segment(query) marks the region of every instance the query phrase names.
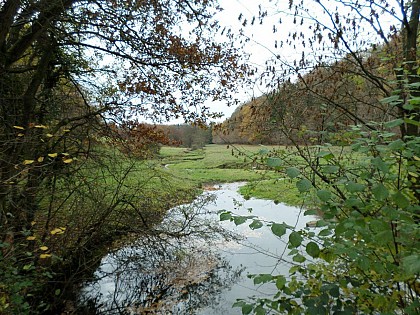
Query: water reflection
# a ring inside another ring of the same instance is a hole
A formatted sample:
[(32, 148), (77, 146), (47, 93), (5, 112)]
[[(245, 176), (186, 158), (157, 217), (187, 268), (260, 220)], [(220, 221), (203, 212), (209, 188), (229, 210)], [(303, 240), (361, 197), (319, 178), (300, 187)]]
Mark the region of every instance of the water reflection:
[(125, 247), (107, 255), (102, 261), (100, 267), (95, 273), (95, 281), (87, 284), (81, 294), (80, 304), (87, 308), (91, 307), (91, 313), (98, 314), (195, 314), (197, 310), (204, 307), (218, 304), (221, 291), (229, 287), (239, 279), (244, 268), (240, 267), (233, 268), (212, 245), (216, 242), (236, 240), (240, 239), (237, 235), (221, 227), (216, 217), (204, 207), (215, 200), (214, 196), (206, 194), (197, 199), (193, 204), (180, 206), (171, 211), (160, 226), (146, 234), (130, 246)]
[(256, 287), (246, 274), (273, 273), (287, 275), (290, 266), (291, 258), (287, 256), (287, 235), (282, 239), (276, 238), (267, 227), (256, 230), (249, 229), (248, 224), (236, 226), (232, 221), (219, 222), (217, 212), (224, 209), (231, 210), (240, 215), (255, 215), (266, 222), (284, 222), (299, 229), (304, 227), (306, 222), (315, 219), (310, 217), (303, 217), (302, 210), (265, 200), (253, 199), (245, 201), (237, 191), (241, 183), (221, 185), (219, 190), (203, 195), (191, 204), (172, 209), (159, 227), (140, 238), (136, 243), (105, 256), (101, 265), (95, 274), (97, 281), (86, 286), (82, 293), (81, 304), (94, 306), (97, 314), (170, 314), (225, 315), (242, 314), (239, 308), (231, 308), (236, 299), (252, 296), (272, 296), (278, 290), (273, 286)]

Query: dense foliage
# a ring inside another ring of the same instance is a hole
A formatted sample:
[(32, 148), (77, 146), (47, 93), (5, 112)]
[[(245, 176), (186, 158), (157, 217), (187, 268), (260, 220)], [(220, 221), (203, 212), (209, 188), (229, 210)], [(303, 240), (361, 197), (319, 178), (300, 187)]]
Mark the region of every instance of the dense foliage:
[[(212, 114), (201, 103), (209, 98), (228, 97), (228, 92), (242, 71), (235, 49), (229, 44), (218, 44), (210, 32), (218, 30), (212, 16), (218, 10), (215, 2), (194, 0), (112, 1), (46, 0), (32, 1), (0, 0), (0, 294), (0, 314), (23, 314), (43, 312), (59, 312), (72, 289), (72, 282), (94, 267), (103, 252), (117, 237), (142, 232), (159, 220), (164, 209), (184, 201), (188, 196), (181, 191), (173, 192), (164, 176), (143, 164), (137, 164), (116, 151), (115, 147), (126, 153), (128, 149), (135, 149), (134, 155), (141, 158), (156, 149), (155, 144), (163, 136), (149, 128), (131, 128), (126, 119), (138, 119), (140, 115), (157, 119), (176, 117), (201, 123)], [(136, 136), (126, 142), (129, 133)]]
[[(252, 276), (256, 285), (269, 283), (277, 287), (277, 295), (239, 301), (234, 305), (241, 308), (243, 314), (285, 313), (292, 314), (418, 314), (420, 310), (420, 249), (419, 245), (420, 199), (419, 174), (420, 152), (420, 90), (418, 34), (420, 2), (414, 1), (389, 3), (389, 1), (337, 1), (333, 3), (325, 1), (289, 1), (289, 12), (296, 27), (279, 46), (305, 47), (301, 58), (292, 63), (276, 58), (267, 68), (267, 81), (276, 78), (278, 86), (261, 108), (269, 124), (295, 147), (293, 159), (289, 151), (275, 151), (266, 156), (266, 165), (294, 181), (302, 197), (314, 196), (316, 200), (315, 209), (305, 213), (321, 215), (315, 227), (299, 230), (280, 222), (265, 222), (277, 237), (288, 239), (288, 250), (278, 261), (289, 261), (292, 265), (289, 274), (261, 274)], [(225, 212), (220, 217), (241, 224), (247, 220)], [(249, 224), (252, 229), (263, 228), (263, 220)], [(299, 26), (309, 29), (311, 33), (299, 30)], [(287, 14), (282, 13), (281, 18), (287, 19)]]

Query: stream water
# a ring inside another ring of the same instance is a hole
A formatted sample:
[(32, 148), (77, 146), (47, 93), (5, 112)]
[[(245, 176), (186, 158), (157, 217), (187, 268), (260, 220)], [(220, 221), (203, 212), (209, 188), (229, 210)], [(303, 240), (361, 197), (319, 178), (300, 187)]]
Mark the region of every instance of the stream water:
[(195, 203), (175, 208), (170, 211), (161, 228), (139, 240), (135, 243), (105, 256), (95, 274), (95, 281), (86, 284), (81, 293), (80, 303), (93, 305), (98, 314), (195, 314), (200, 315), (241, 314), (240, 308), (232, 308), (232, 304), (239, 298), (271, 296), (275, 293), (275, 288), (265, 285), (260, 287), (254, 285), (248, 274), (272, 273), (287, 275), (290, 265), (287, 254), (287, 235), (280, 239), (271, 233), (268, 226), (253, 230), (249, 226), (252, 220), (237, 226), (231, 221), (219, 221), (219, 212), (224, 209), (239, 215), (254, 215), (264, 222), (282, 222), (302, 229), (313, 217), (304, 216), (301, 209), (278, 204), (268, 200), (254, 199), (246, 200), (237, 192), (242, 183), (232, 183), (216, 186), (217, 190), (204, 193)]

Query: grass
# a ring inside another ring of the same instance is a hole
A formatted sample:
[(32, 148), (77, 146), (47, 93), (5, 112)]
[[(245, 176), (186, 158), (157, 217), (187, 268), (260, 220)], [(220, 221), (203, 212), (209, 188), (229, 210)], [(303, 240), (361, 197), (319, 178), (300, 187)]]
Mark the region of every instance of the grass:
[(281, 179), (275, 179), (255, 181), (250, 182), (246, 185), (240, 188), (240, 193), (246, 198), (253, 197), (261, 199), (268, 199), (272, 200), (276, 203), (283, 203), (288, 205), (297, 206), (303, 206), (303, 200), (302, 196), (297, 189), (295, 183), (287, 179), (279, 178)]
[[(90, 170), (90, 177), (96, 172), (102, 172), (106, 180), (101, 181), (114, 190), (118, 180), (111, 175), (121, 173), (121, 169), (130, 169), (126, 176), (124, 186), (133, 188), (145, 198), (158, 199), (170, 192), (180, 196), (182, 192), (199, 192), (205, 185), (220, 183), (244, 181), (248, 183), (240, 189), (240, 193), (247, 198), (253, 197), (272, 200), (290, 205), (300, 206), (305, 198), (308, 204), (312, 202), (310, 197), (299, 194), (295, 181), (285, 178), (284, 170), (280, 172), (266, 169), (266, 161), (261, 161), (261, 157), (274, 152), (274, 157), (282, 156), (284, 167), (300, 164), (304, 164), (303, 160), (291, 149), (279, 146), (243, 145), (237, 146), (215, 145), (209, 145), (201, 149), (193, 150), (185, 148), (165, 146), (161, 148), (159, 156), (153, 160), (137, 160), (129, 159), (122, 155), (116, 156), (120, 165), (107, 165), (105, 169)], [(336, 148), (331, 148), (335, 156), (341, 156), (343, 152), (335, 152)], [(325, 159), (320, 163), (329, 163)]]
[(164, 170), (172, 175), (174, 179), (183, 180), (184, 183), (189, 182), (196, 187), (201, 187), (207, 184), (242, 181), (249, 183), (241, 188), (240, 193), (247, 197), (253, 197), (273, 200), (291, 205), (300, 205), (302, 200), (294, 183), (282, 179), (282, 175), (271, 170), (264, 170), (258, 162), (261, 156), (259, 152), (263, 151), (285, 149), (282, 147), (275, 147), (255, 145), (228, 146), (222, 145), (208, 145), (202, 149), (196, 150), (191, 150), (183, 148), (165, 147), (161, 148), (160, 158), (154, 162), (163, 166)]

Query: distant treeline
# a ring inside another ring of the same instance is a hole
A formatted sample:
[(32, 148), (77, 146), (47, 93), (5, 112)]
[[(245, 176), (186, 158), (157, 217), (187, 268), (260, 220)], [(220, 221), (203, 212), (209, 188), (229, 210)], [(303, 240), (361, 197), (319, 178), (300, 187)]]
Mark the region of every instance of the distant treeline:
[(213, 125), (201, 126), (195, 126), (188, 124), (179, 124), (175, 125), (158, 125), (157, 128), (163, 131), (169, 139), (170, 145), (174, 145), (181, 146), (194, 149), (202, 148), (207, 144), (213, 143), (213, 137), (212, 133)]

